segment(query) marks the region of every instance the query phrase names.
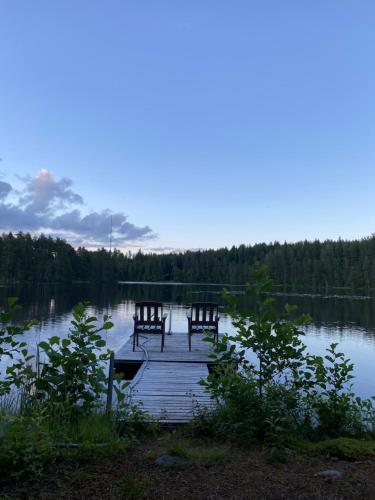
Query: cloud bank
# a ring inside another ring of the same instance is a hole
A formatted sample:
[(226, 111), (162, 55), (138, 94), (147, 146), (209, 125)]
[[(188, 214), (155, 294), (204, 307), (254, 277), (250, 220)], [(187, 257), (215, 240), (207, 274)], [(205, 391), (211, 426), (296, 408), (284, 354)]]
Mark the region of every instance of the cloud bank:
[(9, 182), (0, 181), (0, 231), (15, 231), (42, 232), (67, 239), (71, 243), (76, 246), (81, 245), (95, 247), (108, 246), (110, 229), (112, 223), (112, 241), (114, 245), (120, 246), (156, 237), (149, 226), (141, 227), (137, 226), (128, 221), (128, 217), (123, 212), (113, 212), (108, 209), (98, 212), (82, 213), (81, 208), (85, 205), (82, 196), (72, 190), (72, 179), (64, 178), (57, 181), (49, 170), (41, 169), (36, 176), (22, 179), (24, 186), (21, 191), (16, 191)]

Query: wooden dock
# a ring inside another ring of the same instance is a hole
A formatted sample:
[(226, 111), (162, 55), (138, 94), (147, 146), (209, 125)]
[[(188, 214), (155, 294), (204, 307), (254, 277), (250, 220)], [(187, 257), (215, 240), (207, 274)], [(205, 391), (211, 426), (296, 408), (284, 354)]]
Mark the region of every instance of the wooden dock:
[(136, 372), (132, 382), (131, 399), (132, 403), (140, 403), (143, 409), (153, 417), (165, 423), (183, 423), (189, 421), (198, 408), (211, 408), (215, 403), (198, 381), (207, 377), (208, 373), (208, 364), (212, 363), (209, 350), (210, 344), (203, 341), (201, 334), (192, 335), (192, 351), (189, 353), (187, 332), (175, 332), (165, 336), (164, 352), (160, 353), (160, 334), (141, 335), (140, 344), (133, 353), (131, 337), (115, 355), (115, 370), (127, 373)]

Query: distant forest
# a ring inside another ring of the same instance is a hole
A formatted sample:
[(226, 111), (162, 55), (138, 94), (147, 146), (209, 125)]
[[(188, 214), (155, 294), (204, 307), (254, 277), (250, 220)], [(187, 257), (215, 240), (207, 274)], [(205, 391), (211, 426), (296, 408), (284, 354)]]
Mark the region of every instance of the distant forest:
[(359, 240), (348, 241), (344, 240), (308, 241), (293, 243), (264, 243), (212, 250), (162, 254), (125, 254), (117, 250), (110, 252), (104, 249), (89, 251), (84, 248), (75, 249), (64, 240), (45, 236), (33, 237), (28, 233), (8, 234), (0, 235), (0, 283), (28, 282), (67, 282), (75, 280), (105, 282), (116, 280), (133, 281), (155, 281), (200, 282), (243, 284), (248, 280), (250, 266), (257, 261), (265, 262), (276, 285), (287, 287), (315, 290), (333, 287), (347, 287), (353, 289), (368, 289), (375, 288), (375, 235)]

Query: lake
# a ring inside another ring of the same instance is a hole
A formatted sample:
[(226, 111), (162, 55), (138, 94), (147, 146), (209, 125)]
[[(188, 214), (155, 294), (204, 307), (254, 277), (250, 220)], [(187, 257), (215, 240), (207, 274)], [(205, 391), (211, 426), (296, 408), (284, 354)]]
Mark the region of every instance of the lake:
[[(187, 284), (121, 283), (110, 285), (75, 283), (68, 286), (58, 285), (19, 285), (0, 288), (0, 302), (3, 306), (7, 296), (17, 296), (22, 309), (17, 316), (18, 320), (36, 318), (40, 324), (25, 335), (31, 349), (35, 350), (36, 342), (54, 335), (65, 337), (69, 328), (72, 307), (80, 301), (86, 300), (90, 302), (90, 310), (100, 318), (104, 313), (110, 313), (115, 326), (104, 334), (109, 348), (116, 350), (129, 338), (133, 324), (134, 302), (140, 300), (158, 300), (164, 302), (167, 312), (171, 312), (171, 331), (187, 331), (186, 312), (192, 301), (214, 301), (223, 304), (220, 293), (223, 286), (211, 284)], [(340, 342), (340, 348), (355, 364), (355, 376), (354, 387), (359, 396), (368, 397), (375, 395), (375, 299), (365, 296), (310, 294), (286, 294), (278, 293), (275, 297), (280, 308), (287, 302), (298, 306), (300, 313), (309, 313), (313, 319), (312, 324), (305, 328), (306, 335), (304, 341), (311, 353), (322, 354), (326, 346), (333, 342)], [(220, 322), (220, 332), (233, 331), (230, 319), (223, 311)], [(227, 286), (232, 292), (241, 293), (244, 289), (239, 286)], [(167, 332), (170, 326), (167, 319)], [(240, 300), (245, 299), (239, 294)]]

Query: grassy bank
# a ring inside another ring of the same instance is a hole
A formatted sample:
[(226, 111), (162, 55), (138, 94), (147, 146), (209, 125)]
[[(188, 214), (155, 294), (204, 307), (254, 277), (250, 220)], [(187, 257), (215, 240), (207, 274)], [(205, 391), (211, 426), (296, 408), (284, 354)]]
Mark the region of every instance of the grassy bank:
[[(351, 445), (356, 452), (350, 456), (348, 443), (330, 442), (328, 455), (326, 444), (316, 444), (314, 449), (298, 452), (293, 447), (289, 449), (284, 463), (269, 463), (258, 444), (246, 449), (234, 444), (194, 437), (187, 431), (164, 431), (155, 436), (141, 439), (116, 452), (67, 450), (58, 462), (48, 467), (42, 476), (22, 482), (2, 483), (1, 499), (125, 499), (156, 498), (175, 499), (239, 498), (300, 499), (372, 498), (375, 487), (375, 443), (362, 445), (359, 440), (352, 440)], [(184, 458), (180, 465), (172, 466), (157, 465), (156, 459), (166, 454)], [(321, 477), (318, 473), (333, 469), (343, 475), (339, 478)], [(345, 458), (330, 454), (335, 444), (337, 453), (343, 446)]]

